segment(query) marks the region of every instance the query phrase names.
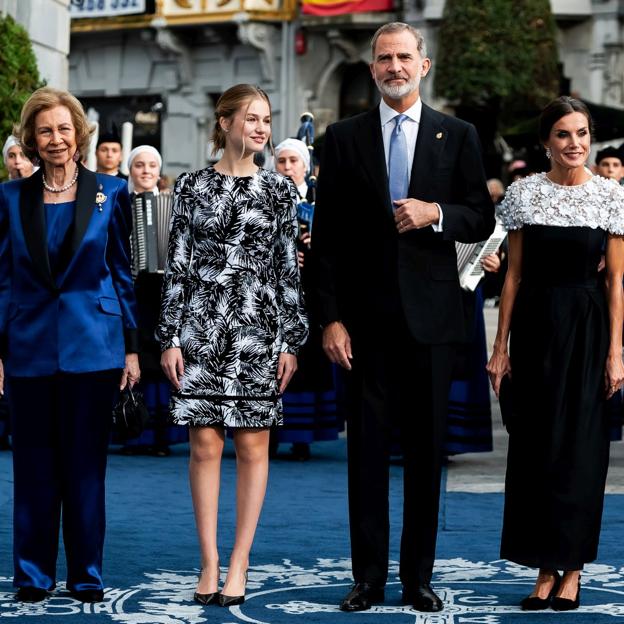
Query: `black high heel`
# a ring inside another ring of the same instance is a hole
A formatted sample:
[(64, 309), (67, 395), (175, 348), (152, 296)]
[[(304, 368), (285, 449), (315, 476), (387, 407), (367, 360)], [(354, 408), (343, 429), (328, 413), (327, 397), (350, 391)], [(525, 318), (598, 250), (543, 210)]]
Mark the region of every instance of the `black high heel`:
[(580, 605), (581, 582), (579, 575), (577, 594), (574, 600), (559, 597), (555, 596), (552, 600), (551, 608), (556, 611), (569, 611), (578, 609)]
[[(242, 604), (245, 602), (245, 595), (235, 596), (228, 596), (219, 592), (218, 600), (221, 607), (229, 607)], [(248, 574), (245, 570), (245, 587), (248, 580)]]
[[(195, 592), (193, 597), (194, 601), (200, 604), (204, 605), (208, 605), (213, 604), (218, 602), (220, 594), (218, 590), (215, 592), (210, 593), (202, 594), (204, 593)], [(203, 567), (198, 575), (198, 579), (201, 579), (201, 575), (203, 571)]]
[(554, 596), (558, 590), (561, 582), (561, 577), (555, 569), (555, 581), (547, 598), (540, 598), (536, 596), (528, 596), (523, 599), (520, 604), (522, 610), (531, 611), (545, 610), (550, 606)]

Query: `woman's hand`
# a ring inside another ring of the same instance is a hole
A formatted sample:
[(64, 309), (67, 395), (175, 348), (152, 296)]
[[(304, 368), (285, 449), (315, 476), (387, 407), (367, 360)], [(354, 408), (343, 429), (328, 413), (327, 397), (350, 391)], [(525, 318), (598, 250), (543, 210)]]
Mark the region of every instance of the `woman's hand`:
[(500, 387), (502, 379), (508, 374), (511, 379), (511, 365), (509, 356), (506, 350), (504, 351), (500, 351), (494, 350), (494, 351), (486, 367), (486, 369), (489, 375), (492, 387), (497, 397), (499, 397)]
[(180, 381), (184, 373), (184, 366), (181, 348), (177, 347), (173, 347), (164, 351), (161, 356), (161, 367), (165, 375), (176, 390), (179, 390), (181, 386)]
[(607, 399), (611, 398), (622, 386), (624, 383), (624, 364), (621, 355), (617, 355), (613, 356), (608, 356), (607, 359), (605, 369), (605, 388), (607, 395)]
[(279, 388), (279, 393), (282, 394), (285, 390), (293, 375), (297, 369), (297, 358), (295, 355), (287, 353), (280, 353), (278, 363), (277, 378), (280, 383)]
[(125, 357), (125, 367), (122, 374), (120, 385), (120, 390), (123, 390), (128, 383), (131, 389), (140, 379), (140, 372), (138, 354), (134, 353), (128, 353)]

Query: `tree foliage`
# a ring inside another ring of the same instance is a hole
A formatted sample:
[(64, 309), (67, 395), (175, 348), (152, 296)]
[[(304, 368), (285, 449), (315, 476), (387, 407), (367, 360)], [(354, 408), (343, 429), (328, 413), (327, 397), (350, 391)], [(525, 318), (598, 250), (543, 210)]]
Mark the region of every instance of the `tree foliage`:
[(439, 32), (439, 43), (436, 64), (435, 87), (436, 94), (463, 106), (487, 106), (489, 102), (497, 101), (504, 107), (508, 104), (515, 108), (540, 108), (559, 93), (558, 56), (555, 35), (555, 23), (550, 8), (550, 0), (446, 0), (445, 10)]
[[(19, 119), (22, 106), (33, 91), (43, 85), (40, 78), (35, 57), (27, 31), (10, 16), (0, 14), (0, 70), (0, 147), (12, 132), (13, 126)], [(6, 171), (4, 167), (4, 163), (0, 158), (0, 178), (6, 178)]]

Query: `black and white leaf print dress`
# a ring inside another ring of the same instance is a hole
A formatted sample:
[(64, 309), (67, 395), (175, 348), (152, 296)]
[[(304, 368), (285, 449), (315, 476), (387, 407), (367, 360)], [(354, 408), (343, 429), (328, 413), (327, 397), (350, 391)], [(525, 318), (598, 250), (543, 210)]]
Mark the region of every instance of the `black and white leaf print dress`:
[(158, 334), (162, 350), (174, 347), (182, 348), (184, 368), (180, 391), (172, 396), (172, 410), (175, 423), (199, 426), (221, 425), (240, 428), (266, 427), (282, 423), (281, 399), (278, 395), (277, 366), (280, 352), (296, 354), (307, 337), (307, 325), (297, 259), (296, 189), (290, 180), (276, 173), (260, 169), (251, 177), (236, 177), (220, 174), (212, 166), (197, 172), (183, 174), (176, 180), (171, 229)]

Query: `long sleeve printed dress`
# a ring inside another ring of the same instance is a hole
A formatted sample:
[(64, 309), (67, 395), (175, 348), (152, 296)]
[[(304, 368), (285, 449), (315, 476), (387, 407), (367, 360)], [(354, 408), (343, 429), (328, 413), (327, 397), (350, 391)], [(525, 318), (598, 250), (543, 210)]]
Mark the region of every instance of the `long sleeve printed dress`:
[(551, 182), (545, 174), (537, 174), (513, 183), (497, 213), (508, 230), (522, 230), (522, 278), (512, 313), (510, 339), (512, 413), (508, 416), (509, 443), (501, 556), (526, 566), (573, 571), (596, 559), (609, 455), (609, 418), (604, 383), (605, 365), (609, 342), (609, 324), (607, 300), (598, 266), (606, 234), (624, 235), (624, 189), (613, 181), (595, 176), (579, 186), (562, 186)]
[(243, 177), (226, 176), (209, 167), (200, 171), (181, 175), (175, 184), (172, 222), (159, 325), (157, 333), (163, 351), (172, 347), (181, 347), (184, 363), (180, 391), (172, 395), (173, 420), (178, 424), (255, 428), (282, 424), (282, 409), (277, 370), (280, 353), (296, 354), (305, 341), (308, 329), (296, 253), (297, 219), (296, 212), (297, 192), (291, 181), (276, 173), (260, 169), (253, 176)]

